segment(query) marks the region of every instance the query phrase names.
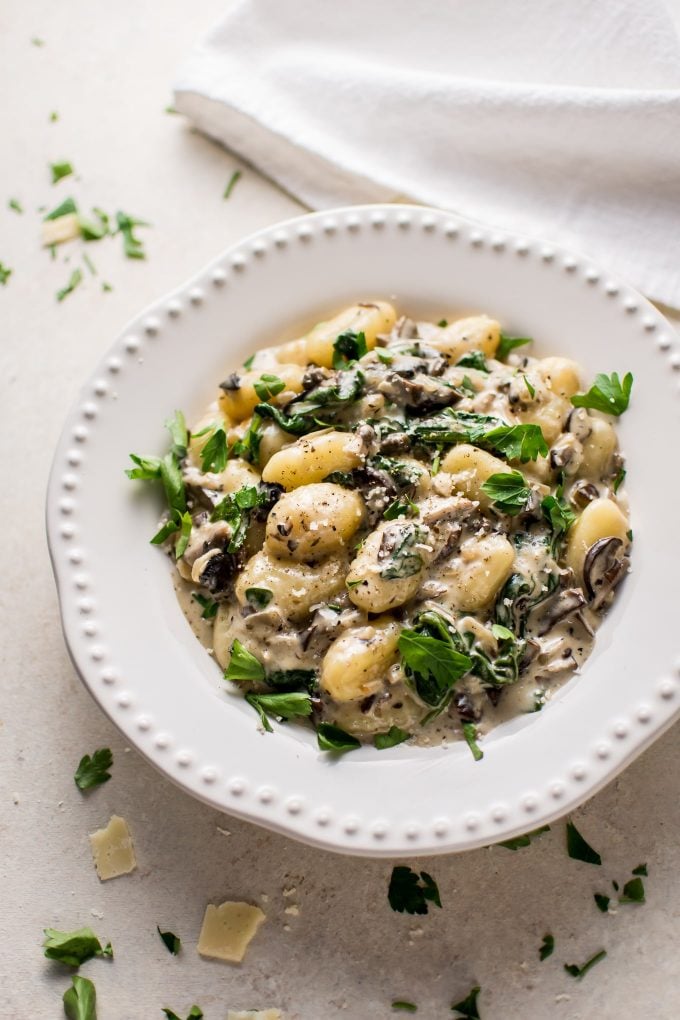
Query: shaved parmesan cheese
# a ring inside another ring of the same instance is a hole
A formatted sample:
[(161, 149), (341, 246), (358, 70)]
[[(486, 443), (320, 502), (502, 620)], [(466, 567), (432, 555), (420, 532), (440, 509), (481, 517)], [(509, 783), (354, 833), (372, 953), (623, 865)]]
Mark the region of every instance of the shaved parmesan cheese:
[(99, 878), (104, 881), (132, 872), (137, 866), (131, 835), (126, 820), (114, 814), (105, 828), (96, 831), (89, 836), (95, 865)]
[(261, 909), (243, 902), (228, 902), (218, 905), (209, 904), (206, 909), (198, 945), (198, 952), (202, 955), (230, 962), (241, 962), (248, 946), (266, 916)]
[(227, 1020), (283, 1020), (281, 1012), (277, 1009), (267, 1009), (263, 1011), (228, 1011)]
[(42, 245), (46, 247), (56, 244), (62, 243), (80, 236), (80, 227), (77, 213), (69, 213), (52, 220), (47, 220), (42, 223)]

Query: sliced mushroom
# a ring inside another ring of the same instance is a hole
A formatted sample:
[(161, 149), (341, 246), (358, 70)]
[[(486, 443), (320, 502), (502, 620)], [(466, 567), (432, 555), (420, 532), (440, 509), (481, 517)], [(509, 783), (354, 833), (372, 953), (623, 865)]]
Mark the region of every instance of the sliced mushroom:
[(583, 570), (584, 586), (590, 601), (591, 608), (596, 611), (601, 608), (607, 598), (621, 581), (629, 566), (629, 559), (625, 554), (622, 539), (613, 536), (598, 540), (588, 550), (585, 557)]
[(582, 509), (595, 499), (599, 498), (599, 491), (596, 485), (591, 482), (580, 480), (570, 490), (569, 497), (571, 502), (578, 507)]
[(573, 434), (576, 438), (582, 442), (591, 434), (592, 429), (590, 416), (585, 408), (574, 408), (570, 413), (566, 421), (565, 430)]
[(569, 615), (579, 610), (587, 602), (581, 588), (571, 588), (561, 590), (551, 597), (543, 607), (536, 621), (535, 632), (539, 637), (544, 635)]
[(577, 472), (582, 460), (582, 445), (576, 436), (572, 433), (564, 433), (556, 442), (550, 450), (550, 465), (552, 469), (562, 471), (568, 476), (573, 475)]
[[(466, 691), (456, 691), (453, 696), (453, 703), (456, 710), (461, 721), (466, 722), (478, 722), (481, 718), (482, 712), (476, 705), (470, 693)], [(500, 689), (498, 693), (500, 696)]]

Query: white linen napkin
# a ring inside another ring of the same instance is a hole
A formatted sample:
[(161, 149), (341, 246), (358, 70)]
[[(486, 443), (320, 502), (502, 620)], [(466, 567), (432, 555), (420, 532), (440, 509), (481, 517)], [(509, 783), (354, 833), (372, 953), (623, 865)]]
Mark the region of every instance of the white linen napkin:
[(236, 0), (207, 37), (198, 43), (181, 68), (175, 84), (175, 106), (205, 132), (245, 158), (313, 208), (400, 197), (447, 208), (484, 223), (548, 239), (585, 252), (657, 300), (680, 308), (680, 42), (660, 0), (343, 0)]

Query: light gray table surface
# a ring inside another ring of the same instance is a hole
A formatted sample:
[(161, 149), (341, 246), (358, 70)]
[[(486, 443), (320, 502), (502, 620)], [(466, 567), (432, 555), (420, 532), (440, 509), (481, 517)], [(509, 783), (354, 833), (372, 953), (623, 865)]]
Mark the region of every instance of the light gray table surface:
[[(499, 847), (429, 860), (423, 865), (438, 880), (444, 907), (420, 919), (393, 913), (385, 898), (392, 862), (344, 858), (304, 846), (220, 814), (182, 794), (129, 747), (85, 692), (66, 654), (44, 534), (44, 491), (54, 443), (79, 386), (129, 317), (247, 232), (300, 211), (300, 206), (247, 166), (229, 202), (221, 194), (237, 160), (165, 112), (173, 70), (191, 42), (215, 20), (225, 4), (119, 0), (105, 7), (78, 0), (67, 5), (6, 0), (0, 11), (0, 258), (14, 273), (0, 293), (0, 348), (5, 574), (0, 596), (4, 628), (0, 724), (0, 974), (0, 1016), (9, 1020), (60, 1018), (68, 973), (41, 956), (42, 927), (70, 929), (89, 924), (114, 944), (116, 960), (88, 962), (81, 972), (96, 981), (100, 1020), (153, 1020), (168, 1005), (184, 1016), (193, 1002), (202, 1005), (207, 1020), (224, 1020), (228, 1008), (280, 1006), (287, 1020), (389, 1018), (394, 997), (415, 1001), (424, 1020), (451, 1015), (448, 1006), (478, 982), (483, 1020), (616, 1020), (635, 1017), (674, 1020), (680, 1015), (680, 847), (679, 753), (677, 725), (574, 817), (605, 860), (600, 869), (567, 858), (562, 822), (529, 848), (515, 853)], [(54, 296), (79, 261), (78, 246), (60, 249), (54, 262), (39, 246), (40, 207), (73, 193), (84, 204), (124, 210), (148, 220), (146, 262), (123, 260), (117, 240), (90, 246), (98, 272), (59, 305)], [(195, 949), (205, 904), (233, 898), (259, 902), (269, 917), (240, 968), (200, 959)], [(140, 866), (131, 876), (101, 885), (93, 869), (87, 835), (116, 812), (130, 821)], [(606, 891), (641, 862), (648, 862), (647, 903), (604, 916), (594, 906), (593, 891)], [(116, 758), (111, 782), (83, 798), (71, 775), (81, 754), (110, 745)], [(580, 983), (564, 973), (563, 963), (582, 962), (603, 946), (609, 956)], [(50, 186), (47, 163), (71, 159), (79, 178)], [(183, 953), (171, 958), (156, 935), (157, 922), (183, 937)], [(554, 956), (540, 964), (537, 950), (546, 931), (557, 940)], [(5, 208), (10, 196), (22, 201), (23, 216)], [(114, 288), (102, 293), (102, 278)]]

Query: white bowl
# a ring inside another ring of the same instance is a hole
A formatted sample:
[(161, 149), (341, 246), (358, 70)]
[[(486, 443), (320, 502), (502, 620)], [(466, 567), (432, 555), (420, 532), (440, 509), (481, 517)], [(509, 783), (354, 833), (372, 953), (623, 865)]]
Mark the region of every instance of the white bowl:
[[(179, 786), (216, 807), (315, 845), (346, 853), (377, 856), (432, 854), (466, 849), (508, 838), (559, 817), (593, 794), (671, 724), (680, 706), (676, 570), (680, 559), (680, 476), (674, 451), (678, 430), (680, 353), (674, 329), (644, 298), (585, 259), (532, 240), (491, 233), (444, 211), (387, 204), (351, 208), (301, 217), (261, 231), (231, 248), (181, 288), (159, 301), (129, 324), (82, 390), (58, 443), (47, 495), (48, 538), (60, 596), (64, 631), (74, 663), (91, 693), (132, 744)], [(592, 375), (598, 371), (635, 373), (632, 406), (620, 423), (634, 536), (632, 570), (603, 625), (581, 676), (574, 677), (542, 712), (515, 718), (484, 739), (484, 759), (476, 764), (466, 747), (362, 749), (336, 760), (318, 750), (313, 734), (296, 725), (274, 725), (274, 734), (261, 735), (251, 708), (226, 690), (219, 669), (194, 637), (175, 600), (168, 559), (149, 544), (161, 507), (150, 487), (125, 479), (129, 453), (162, 453), (168, 444), (162, 421), (178, 407), (192, 419), (214, 395), (216, 382), (259, 346), (281, 341), (346, 303), (377, 298), (393, 300), (400, 311), (435, 319), (480, 310), (500, 319), (507, 333), (534, 336), (536, 353), (571, 355)]]

